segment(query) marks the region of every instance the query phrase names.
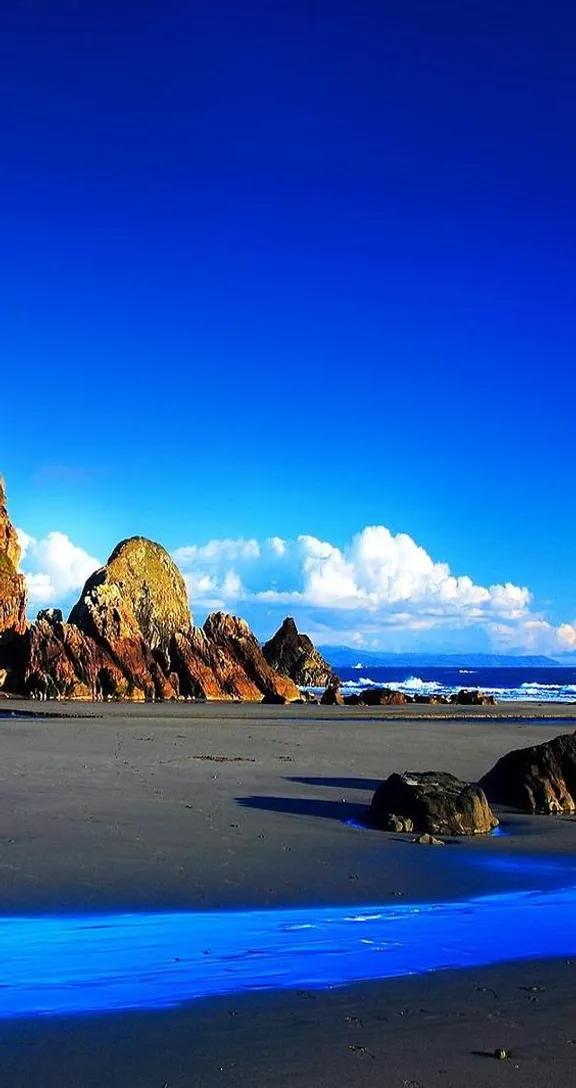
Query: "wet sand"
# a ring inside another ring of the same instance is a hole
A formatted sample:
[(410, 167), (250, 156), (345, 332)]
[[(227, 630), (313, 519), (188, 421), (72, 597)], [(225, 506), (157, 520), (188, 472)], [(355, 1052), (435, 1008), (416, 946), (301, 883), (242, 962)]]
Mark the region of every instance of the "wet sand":
[[(576, 706), (521, 704), (469, 709), (414, 707), (400, 709), (175, 705), (154, 706), (10, 704), (10, 709), (42, 711), (59, 717), (0, 719), (2, 914), (11, 915), (130, 910), (200, 910), (432, 901), (544, 886), (559, 880), (541, 864), (551, 854), (561, 863), (576, 860), (574, 820), (504, 815), (505, 837), (461, 842), (440, 849), (417, 847), (408, 838), (354, 827), (379, 780), (394, 770), (441, 768), (474, 780), (505, 752), (576, 728)], [(178, 1010), (0, 1022), (0, 1082), (44, 1088), (111, 1088), (237, 1085), (327, 1086), (336, 1080), (354, 1086), (519, 1085), (576, 1085), (576, 967), (562, 959), (442, 972), (323, 991), (256, 993), (193, 1002)], [(485, 1056), (498, 1045), (510, 1049), (513, 1057), (503, 1063)]]

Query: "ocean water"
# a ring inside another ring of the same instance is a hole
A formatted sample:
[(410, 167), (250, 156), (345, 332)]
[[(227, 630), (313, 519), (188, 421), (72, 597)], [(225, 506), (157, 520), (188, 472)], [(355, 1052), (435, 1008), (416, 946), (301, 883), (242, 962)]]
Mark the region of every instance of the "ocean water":
[(566, 668), (479, 668), (475, 669), (435, 667), (412, 669), (392, 666), (382, 667), (361, 667), (337, 669), (343, 683), (343, 692), (351, 694), (370, 686), (386, 686), (414, 696), (420, 694), (441, 694), (449, 696), (462, 688), (479, 689), (495, 696), (498, 701), (515, 700), (525, 700), (540, 702), (576, 703), (576, 667)]

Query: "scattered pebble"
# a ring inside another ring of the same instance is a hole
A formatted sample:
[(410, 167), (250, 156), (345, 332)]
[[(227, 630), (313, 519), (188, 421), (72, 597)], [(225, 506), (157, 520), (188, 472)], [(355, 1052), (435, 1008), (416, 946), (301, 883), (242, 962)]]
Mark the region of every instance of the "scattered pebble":
[(348, 1045), (348, 1051), (360, 1054), (367, 1054), (370, 1058), (374, 1059), (375, 1055), (371, 1052), (365, 1047), (361, 1045)]

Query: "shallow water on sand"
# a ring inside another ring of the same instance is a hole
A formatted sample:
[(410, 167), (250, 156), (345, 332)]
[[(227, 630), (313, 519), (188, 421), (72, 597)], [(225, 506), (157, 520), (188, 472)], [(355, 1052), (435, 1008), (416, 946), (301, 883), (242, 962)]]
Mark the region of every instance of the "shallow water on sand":
[(576, 865), (557, 859), (479, 857), (471, 863), (520, 875), (527, 865), (544, 890), (517, 890), (449, 902), (428, 902), (356, 908), (330, 907), (260, 911), (101, 914), (86, 916), (6, 918), (0, 920), (0, 1017), (172, 1007), (199, 998), (258, 989), (326, 988), (356, 982), (531, 958), (575, 956), (576, 952)]

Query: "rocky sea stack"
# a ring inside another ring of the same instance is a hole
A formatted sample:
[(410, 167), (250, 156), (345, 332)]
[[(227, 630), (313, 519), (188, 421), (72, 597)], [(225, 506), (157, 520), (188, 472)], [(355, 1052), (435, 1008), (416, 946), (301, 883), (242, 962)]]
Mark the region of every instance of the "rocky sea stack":
[(213, 699), (290, 702), (302, 698), (295, 680), (267, 662), (259, 642), (243, 620), (220, 612), (209, 615), (202, 629), (193, 626), (184, 578), (162, 545), (140, 536), (124, 540), (115, 548), (106, 564), (89, 577), (66, 623), (59, 609), (42, 610), (33, 624), (26, 621), (26, 589), (24, 577), (18, 572), (20, 553), (17, 536), (6, 511), (3, 484), (0, 491), (0, 670), (7, 692), (43, 698)]
[(26, 588), (24, 578), (18, 571), (21, 553), (17, 533), (10, 520), (7, 512), (4, 482), (0, 476), (0, 633), (11, 628), (21, 633), (26, 628)]
[(151, 650), (167, 651), (175, 633), (190, 634), (192, 621), (184, 578), (163, 547), (139, 535), (120, 542), (114, 550), (105, 566), (96, 571), (87, 581), (80, 599), (70, 613), (69, 621), (87, 633), (106, 641), (110, 636), (115, 639), (114, 625), (122, 613), (133, 634), (137, 632)]
[(308, 636), (299, 632), (293, 618), (287, 617), (273, 637), (263, 645), (264, 656), (271, 667), (287, 675), (299, 686), (324, 687), (337, 681), (332, 668), (317, 650)]

